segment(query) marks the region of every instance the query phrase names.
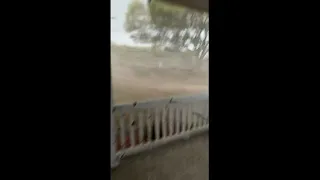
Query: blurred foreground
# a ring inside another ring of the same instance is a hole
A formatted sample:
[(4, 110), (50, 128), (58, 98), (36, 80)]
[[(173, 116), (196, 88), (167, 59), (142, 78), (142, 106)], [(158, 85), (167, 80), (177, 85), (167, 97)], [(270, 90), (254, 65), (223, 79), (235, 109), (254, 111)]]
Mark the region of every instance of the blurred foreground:
[(122, 180), (126, 179), (137, 180), (205, 180), (209, 179), (209, 170), (208, 165), (209, 161), (208, 144), (208, 134), (204, 134), (193, 137), (186, 141), (182, 140), (141, 154), (127, 158), (121, 161), (120, 166), (113, 170), (111, 177), (114, 180)]

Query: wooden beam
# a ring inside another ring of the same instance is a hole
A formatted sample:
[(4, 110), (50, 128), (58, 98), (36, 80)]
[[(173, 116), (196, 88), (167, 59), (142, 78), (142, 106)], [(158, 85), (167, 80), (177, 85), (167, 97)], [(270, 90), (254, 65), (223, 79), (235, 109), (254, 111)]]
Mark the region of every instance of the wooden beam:
[[(170, 3), (179, 5), (184, 6), (189, 8), (194, 9), (201, 11), (208, 12), (209, 10), (209, 0), (154, 0), (157, 1), (161, 1)], [(153, 0), (149, 0), (149, 2), (151, 1)]]

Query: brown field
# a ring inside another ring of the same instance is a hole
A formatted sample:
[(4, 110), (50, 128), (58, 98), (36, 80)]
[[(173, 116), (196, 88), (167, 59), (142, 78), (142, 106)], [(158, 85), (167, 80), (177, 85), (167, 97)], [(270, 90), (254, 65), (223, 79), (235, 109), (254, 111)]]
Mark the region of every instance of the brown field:
[[(208, 88), (208, 73), (207, 62), (195, 63), (200, 61), (191, 61), (191, 55), (179, 53), (158, 52), (157, 54), (153, 53), (150, 49), (139, 49), (113, 45), (111, 49), (112, 78), (113, 92), (113, 96), (115, 104), (124, 103), (133, 103), (131, 102), (150, 99), (163, 98), (170, 96), (188, 95), (207, 92)], [(161, 61), (162, 66), (158, 67)]]

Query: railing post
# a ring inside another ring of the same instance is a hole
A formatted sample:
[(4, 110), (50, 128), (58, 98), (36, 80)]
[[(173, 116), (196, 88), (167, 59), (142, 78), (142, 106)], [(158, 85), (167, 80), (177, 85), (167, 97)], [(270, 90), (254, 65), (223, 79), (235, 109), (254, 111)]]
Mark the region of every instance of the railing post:
[[(113, 103), (112, 88), (111, 89), (111, 115), (110, 119), (111, 123), (110, 122), (111, 131), (110, 129), (111, 135), (111, 147), (110, 145), (111, 149), (111, 168), (114, 168), (119, 165), (119, 161), (117, 157), (116, 156), (116, 132), (113, 113), (112, 110), (113, 112)], [(112, 83), (111, 86), (112, 87)]]

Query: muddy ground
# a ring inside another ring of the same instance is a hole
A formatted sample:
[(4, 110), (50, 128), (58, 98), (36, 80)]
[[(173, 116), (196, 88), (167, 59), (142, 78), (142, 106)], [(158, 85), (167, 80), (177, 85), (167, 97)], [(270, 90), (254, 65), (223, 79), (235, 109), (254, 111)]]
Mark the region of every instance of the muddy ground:
[(170, 96), (176, 96), (196, 94), (208, 91), (208, 61), (200, 61), (187, 54), (177, 53), (169, 53), (161, 52), (155, 53), (148, 49), (141, 49), (118, 46), (112, 46), (111, 51), (111, 60), (113, 92), (113, 97), (116, 104), (123, 103), (133, 103), (131, 102), (150, 99), (163, 98)]

